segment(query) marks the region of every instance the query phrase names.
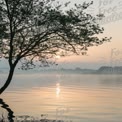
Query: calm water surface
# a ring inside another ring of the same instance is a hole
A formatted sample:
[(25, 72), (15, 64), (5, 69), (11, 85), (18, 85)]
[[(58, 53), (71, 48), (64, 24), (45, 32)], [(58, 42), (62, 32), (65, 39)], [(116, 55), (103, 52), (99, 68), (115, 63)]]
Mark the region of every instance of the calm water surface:
[[(46, 118), (53, 119), (61, 120), (61, 119), (67, 122), (71, 122), (69, 121), (72, 120), (72, 122), (122, 122), (122, 76), (120, 75), (92, 75), (70, 74), (64, 74), (50, 73), (52, 74), (45, 73), (31, 74), (33, 73), (27, 74), (16, 74), (9, 88), (1, 97), (9, 106), (14, 112), (14, 115), (17, 116), (24, 115), (28, 115), (36, 117), (40, 117), (42, 115), (40, 114), (45, 114)], [(7, 75), (1, 73), (0, 78), (0, 85), (2, 85), (3, 81)], [(4, 109), (0, 108), (0, 113), (4, 113)]]

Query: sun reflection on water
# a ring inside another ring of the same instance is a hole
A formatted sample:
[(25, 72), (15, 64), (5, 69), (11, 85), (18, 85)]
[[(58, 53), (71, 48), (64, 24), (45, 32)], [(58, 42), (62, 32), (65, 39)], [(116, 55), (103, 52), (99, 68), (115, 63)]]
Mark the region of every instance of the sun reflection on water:
[(60, 83), (56, 83), (56, 96), (59, 97), (60, 95), (61, 90), (60, 87)]

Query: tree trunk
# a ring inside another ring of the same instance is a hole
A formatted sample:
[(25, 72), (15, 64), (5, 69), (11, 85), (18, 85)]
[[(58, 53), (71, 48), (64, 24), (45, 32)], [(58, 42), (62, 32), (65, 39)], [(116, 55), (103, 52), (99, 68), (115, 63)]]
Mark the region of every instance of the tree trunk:
[(14, 67), (10, 67), (10, 69), (7, 80), (6, 81), (2, 88), (0, 88), (0, 94), (2, 94), (9, 85), (12, 79), (15, 67), (14, 65)]

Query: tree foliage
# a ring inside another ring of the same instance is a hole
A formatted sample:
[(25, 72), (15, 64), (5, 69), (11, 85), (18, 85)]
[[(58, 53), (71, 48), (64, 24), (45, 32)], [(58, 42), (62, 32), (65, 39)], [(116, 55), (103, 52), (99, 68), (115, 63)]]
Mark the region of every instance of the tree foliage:
[(107, 37), (99, 39), (97, 35), (103, 33), (104, 29), (100, 27), (96, 21), (96, 17), (91, 16), (84, 11), (93, 3), (84, 3), (81, 5), (74, 4), (74, 8), (64, 9), (63, 8), (68, 6), (67, 2), (63, 7), (57, 1), (57, 3), (53, 0), (1, 0), (0, 3), (0, 51), (1, 57), (6, 58), (8, 61), (10, 66), (10, 70), (15, 68), (18, 62), (21, 61), (22, 63), (22, 68), (28, 68), (31, 66), (36, 66), (33, 64), (37, 61), (42, 63), (41, 64), (47, 65), (49, 60), (57, 55), (63, 56), (68, 55), (72, 53), (81, 54), (83, 50), (87, 50), (88, 47), (102, 44), (106, 41), (110, 41)]
[(72, 52), (75, 53), (80, 54), (84, 49), (87, 50), (87, 47), (101, 44), (109, 39), (105, 38), (104, 38), (100, 40), (96, 35), (102, 33), (103, 33), (103, 28), (99, 28), (101, 27), (96, 23), (96, 18), (84, 12), (92, 3), (83, 3), (83, 5), (76, 5), (75, 3), (75, 7), (69, 10), (64, 11), (62, 10), (62, 6), (59, 4), (51, 5), (55, 2), (52, 0), (15, 0), (17, 1), (9, 0), (1, 0), (0, 5), (0, 13), (1, 11), (0, 17), (2, 21), (0, 23), (0, 33), (1, 31), (0, 38), (1, 38), (0, 47), (1, 57), (3, 57), (7, 59), (9, 59), (9, 63), (10, 65), (15, 63), (16, 62), (20, 61), (21, 58), (24, 63), (22, 64), (26, 64), (24, 67), (28, 64), (28, 66), (33, 63), (34, 59), (36, 59), (41, 62), (46, 63), (48, 59), (53, 57), (56, 55), (61, 55), (63, 56)]

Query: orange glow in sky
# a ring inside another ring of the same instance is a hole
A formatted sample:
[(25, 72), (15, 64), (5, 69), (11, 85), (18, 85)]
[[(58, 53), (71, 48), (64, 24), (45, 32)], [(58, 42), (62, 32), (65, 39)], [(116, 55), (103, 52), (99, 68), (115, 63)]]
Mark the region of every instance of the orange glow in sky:
[[(115, 48), (121, 52), (122, 52), (122, 33), (121, 35), (122, 19), (121, 15), (122, 9), (122, 1), (108, 0), (92, 0), (94, 1), (93, 5), (89, 8), (88, 8), (90, 12), (94, 15), (98, 14), (99, 10), (101, 10), (103, 11), (106, 18), (105, 19), (106, 21), (102, 23), (97, 23), (102, 27), (104, 28), (104, 33), (99, 37), (112, 37), (111, 42), (107, 42), (101, 45), (96, 47), (97, 46), (91, 47), (89, 48), (87, 54), (89, 56), (73, 56), (62, 58), (59, 59), (59, 62), (85, 62), (89, 63), (93, 62), (97, 62), (99, 63), (102, 57), (102, 61), (106, 62), (108, 63), (112, 61), (110, 61), (111, 55), (111, 50)], [(71, 2), (71, 6), (75, 3), (79, 4), (80, 2), (82, 5), (83, 1), (81, 0), (70, 0)], [(122, 53), (118, 55), (114, 55), (115, 53), (112, 54), (118, 58), (118, 59), (122, 59)], [(113, 10), (109, 8), (113, 8), (116, 7), (116, 10), (112, 11)], [(63, 0), (60, 2), (65, 2), (69, 0)], [(85, 2), (90, 2), (90, 0), (89, 0)], [(108, 12), (109, 10), (109, 14)]]

